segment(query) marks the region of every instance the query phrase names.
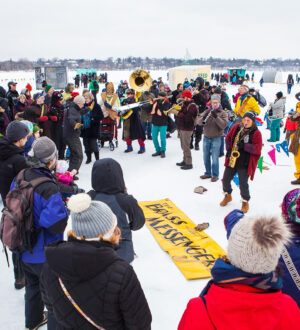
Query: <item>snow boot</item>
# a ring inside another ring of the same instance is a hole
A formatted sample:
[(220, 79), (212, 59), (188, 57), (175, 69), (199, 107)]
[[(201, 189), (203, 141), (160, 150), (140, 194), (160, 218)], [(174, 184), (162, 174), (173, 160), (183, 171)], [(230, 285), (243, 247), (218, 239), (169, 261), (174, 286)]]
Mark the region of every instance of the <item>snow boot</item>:
[(95, 155), (95, 159), (98, 160), (99, 160), (99, 151), (94, 153)]
[(188, 170), (193, 168), (193, 165), (191, 164), (186, 164), (180, 167), (182, 170)]
[(90, 152), (86, 152), (87, 157), (86, 164), (92, 163), (91, 162), (91, 153)]
[(126, 150), (123, 152), (128, 153), (133, 151), (133, 149), (131, 145), (128, 145)]
[(249, 209), (249, 205), (248, 201), (244, 200), (242, 200), (242, 205), (241, 210), (243, 213), (247, 213)]
[(25, 328), (25, 330), (37, 330), (45, 324), (46, 324), (48, 320), (48, 316), (47, 312), (44, 312), (43, 314), (43, 318), (41, 322), (36, 326), (33, 328)]
[(152, 154), (152, 157), (156, 157), (161, 155), (161, 152), (154, 152), (156, 153)]
[(23, 278), (16, 280), (15, 281), (14, 285), (16, 290), (19, 290), (25, 287), (25, 279), (23, 276)]
[(187, 164), (183, 161), (181, 162), (176, 163), (177, 166), (184, 166)]
[(160, 156), (162, 157), (160, 158), (165, 158), (165, 151), (161, 151)]
[(141, 146), (139, 152), (138, 150), (138, 154), (143, 154), (145, 151), (145, 146)]
[(221, 201), (220, 206), (224, 207), (225, 206), (230, 202), (232, 201), (232, 199), (231, 194), (225, 193), (225, 196), (223, 200)]
[(297, 180), (291, 181), (291, 184), (296, 185), (300, 185), (300, 178), (295, 179)]

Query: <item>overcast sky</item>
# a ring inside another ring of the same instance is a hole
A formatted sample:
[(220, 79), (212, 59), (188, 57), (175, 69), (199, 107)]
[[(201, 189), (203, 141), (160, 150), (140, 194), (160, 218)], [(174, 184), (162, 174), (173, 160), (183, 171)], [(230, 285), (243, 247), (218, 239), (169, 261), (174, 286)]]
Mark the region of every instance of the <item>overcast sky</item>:
[(299, 18), (300, 0), (289, 0), (277, 2), (269, 0), (236, 1), (232, 0), (180, 0), (146, 0), (115, 0), (18, 0), (6, 1), (2, 0), (0, 27), (1, 33), (0, 60), (26, 58), (30, 59), (45, 58), (97, 58), (137, 56), (146, 57), (170, 57), (183, 58), (187, 47), (193, 58), (203, 57), (244, 58), (300, 58), (300, 22)]

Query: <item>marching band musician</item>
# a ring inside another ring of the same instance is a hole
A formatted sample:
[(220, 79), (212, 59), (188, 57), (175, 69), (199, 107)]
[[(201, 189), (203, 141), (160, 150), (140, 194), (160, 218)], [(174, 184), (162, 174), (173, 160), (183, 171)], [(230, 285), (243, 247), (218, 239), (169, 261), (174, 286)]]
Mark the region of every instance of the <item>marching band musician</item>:
[[(166, 146), (166, 136), (168, 125), (168, 115), (165, 115), (164, 111), (168, 110), (170, 107), (170, 103), (166, 97), (167, 95), (164, 91), (160, 91), (158, 95), (159, 100), (154, 103), (150, 114), (152, 115), (152, 137), (153, 141), (156, 151), (152, 156), (154, 157), (161, 156), (161, 158), (165, 158)], [(158, 132), (160, 135), (161, 145), (159, 145), (158, 138)]]
[[(139, 111), (138, 113), (139, 108), (134, 108), (130, 110), (132, 114), (126, 119), (123, 117), (124, 121), (123, 126), (123, 137), (126, 142), (127, 146), (125, 153), (128, 153), (133, 151), (132, 145), (132, 141), (137, 139), (140, 147), (138, 154), (141, 154), (145, 152), (145, 145), (144, 143), (145, 139), (145, 135), (140, 119)], [(132, 89), (128, 89), (126, 94), (127, 98), (123, 100), (122, 105), (126, 105), (136, 103), (135, 96), (135, 91)]]
[(183, 152), (183, 161), (175, 164), (184, 170), (192, 169), (193, 167), (192, 162), (192, 158), (190, 146), (191, 137), (193, 133), (195, 123), (195, 119), (198, 113), (198, 109), (197, 105), (193, 102), (192, 95), (190, 91), (187, 90), (182, 92), (181, 97), (184, 101), (181, 110), (177, 112), (176, 122), (179, 133), (181, 148)]
[[(234, 125), (227, 135), (225, 140), (227, 153), (225, 163), (225, 169), (222, 183), (225, 196), (220, 205), (222, 207), (227, 205), (232, 199), (231, 195), (232, 191), (231, 182), (237, 172), (238, 174), (240, 191), (242, 199), (242, 206), (241, 210), (245, 213), (248, 211), (250, 198), (248, 182), (248, 177), (253, 180), (256, 168), (261, 154), (262, 144), (262, 136), (255, 123), (256, 116), (256, 112), (246, 112), (243, 117), (242, 122)], [(234, 152), (238, 152), (234, 158)]]
[(154, 99), (155, 96), (149, 91), (145, 91), (139, 98), (139, 102), (144, 102), (144, 103), (141, 107), (140, 117), (143, 129), (144, 129), (145, 135), (147, 135), (148, 140), (152, 140), (152, 117), (150, 113), (152, 109), (152, 105), (150, 102), (148, 103), (145, 102), (150, 100), (148, 99)]

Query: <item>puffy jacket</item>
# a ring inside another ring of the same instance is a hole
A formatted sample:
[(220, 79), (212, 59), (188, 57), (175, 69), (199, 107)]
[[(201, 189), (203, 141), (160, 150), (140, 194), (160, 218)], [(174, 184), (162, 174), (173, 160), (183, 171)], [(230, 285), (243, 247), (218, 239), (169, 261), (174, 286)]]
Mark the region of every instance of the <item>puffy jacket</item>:
[(213, 110), (211, 108), (203, 112), (201, 116), (200, 117), (199, 122), (201, 125), (203, 121), (205, 121), (204, 130), (204, 136), (208, 138), (214, 138), (223, 136), (224, 132), (224, 130), (226, 127), (228, 123), (228, 116), (227, 112), (223, 110), (221, 106), (217, 109), (216, 114), (217, 112), (217, 117), (215, 117), (209, 113)]
[[(62, 240), (63, 238), (63, 233), (67, 224), (68, 217), (68, 213), (63, 201), (55, 178), (53, 178), (50, 170), (36, 159), (32, 158), (28, 163), (32, 168), (25, 170), (25, 180), (31, 181), (37, 178), (46, 176), (52, 179), (52, 182), (48, 181), (41, 184), (34, 190), (33, 209), (34, 224), (35, 228), (42, 228), (32, 252), (27, 251), (22, 254), (22, 261), (28, 263), (44, 263), (45, 261), (44, 248), (52, 242)], [(15, 185), (14, 181), (11, 186), (11, 190)]]
[[(232, 110), (236, 113), (237, 113), (245, 101), (247, 103), (239, 115), (242, 117), (247, 111), (251, 111), (256, 112), (259, 116), (260, 112), (260, 109), (258, 104), (254, 97), (252, 97), (249, 95), (248, 94), (242, 103), (241, 99), (242, 95), (238, 98), (235, 109)], [(248, 98), (248, 102), (247, 100)]]
[(248, 286), (240, 284), (225, 284), (221, 286), (213, 283), (205, 296), (206, 307), (201, 297), (195, 298), (190, 300), (179, 324), (178, 330), (230, 330), (234, 329), (245, 330), (274, 330), (299, 329), (300, 311), (295, 301), (290, 297), (284, 294), (280, 291), (268, 293), (265, 293), (258, 289)]
[(121, 167), (115, 160), (108, 158), (96, 161), (93, 166), (92, 173), (92, 187), (94, 190), (90, 191), (89, 194), (93, 200), (98, 200), (107, 204), (117, 217), (118, 226), (121, 230), (121, 240), (119, 244), (120, 247), (117, 251), (118, 255), (129, 263), (133, 261), (134, 257), (134, 253), (131, 230), (137, 230), (143, 227), (145, 223), (145, 219), (143, 211), (139, 206), (136, 200), (132, 195), (128, 195), (126, 191), (125, 184)]
[(194, 129), (195, 123), (195, 119), (197, 116), (198, 112), (198, 108), (196, 104), (191, 102), (193, 100), (186, 102), (185, 101), (181, 109), (176, 117), (176, 121), (177, 127), (179, 130), (188, 131), (193, 131)]
[(4, 112), (0, 112), (0, 135), (1, 133), (4, 137), (6, 134), (6, 129), (9, 123), (9, 119), (6, 113)]
[(46, 260), (41, 277), (41, 289), (43, 300), (49, 310), (54, 312), (55, 317), (59, 325), (56, 330), (91, 330), (95, 329), (70, 303), (62, 290), (58, 281), (59, 277), (74, 300), (87, 316), (91, 318), (96, 324), (103, 327), (107, 330), (149, 330), (151, 326), (151, 314), (141, 286), (133, 269), (130, 265), (117, 256), (111, 243), (101, 241), (87, 242), (69, 238), (69, 242), (57, 242), (45, 248)]
[(20, 148), (9, 142), (6, 137), (1, 137), (0, 140), (0, 192), (4, 199), (5, 198), (10, 189), (11, 184), (15, 176), (23, 169), (28, 167), (26, 160), (24, 156), (24, 148)]
[[(283, 285), (282, 292), (290, 296), (295, 300), (299, 307), (300, 309), (300, 291), (298, 287), (296, 285), (284, 261), (282, 255), (280, 259), (281, 266), (282, 266), (284, 270)], [(298, 274), (300, 274), (300, 238), (299, 236), (297, 237), (293, 237), (292, 240), (292, 244), (286, 247), (288, 253), (293, 263), (296, 270), (297, 270)]]
[(286, 99), (284, 98), (279, 98), (281, 99), (276, 99), (272, 104), (271, 102), (270, 106), (272, 110), (272, 117), (278, 118), (282, 118), (284, 117), (285, 107)]
[(73, 102), (70, 102), (66, 108), (65, 114), (64, 117), (63, 136), (66, 138), (74, 138), (79, 137), (81, 133), (81, 129), (74, 129), (76, 123), (81, 123), (81, 109), (78, 105)]

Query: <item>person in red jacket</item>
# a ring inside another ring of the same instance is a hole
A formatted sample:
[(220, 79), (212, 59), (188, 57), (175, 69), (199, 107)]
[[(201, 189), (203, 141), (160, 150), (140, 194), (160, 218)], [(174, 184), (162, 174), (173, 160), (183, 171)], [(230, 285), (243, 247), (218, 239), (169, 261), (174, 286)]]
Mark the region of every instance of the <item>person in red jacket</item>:
[[(262, 146), (262, 136), (255, 123), (256, 114), (252, 112), (246, 112), (241, 123), (235, 124), (225, 138), (226, 148), (227, 152), (225, 162), (225, 169), (222, 183), (225, 196), (220, 205), (222, 207), (227, 205), (232, 199), (231, 195), (232, 191), (231, 183), (236, 173), (238, 174), (240, 191), (242, 199), (242, 207), (241, 209), (245, 214), (249, 208), (250, 192), (249, 194), (248, 177), (253, 180), (259, 158), (260, 158)], [(232, 148), (236, 144), (239, 154), (234, 165), (231, 161), (232, 157)]]
[(191, 136), (192, 136), (195, 124), (195, 119), (198, 113), (198, 109), (197, 105), (193, 102), (192, 95), (191, 91), (184, 91), (181, 97), (184, 101), (181, 110), (177, 112), (176, 122), (179, 133), (180, 138), (181, 148), (183, 152), (183, 161), (175, 164), (184, 170), (193, 169), (192, 161), (192, 157), (190, 148)]
[(294, 115), (296, 113), (292, 110), (288, 113), (288, 117), (285, 124), (284, 133), (286, 133), (285, 141), (286, 139), (289, 146), (289, 144), (291, 135), (293, 135), (295, 132), (298, 125), (298, 123), (296, 122), (292, 122), (289, 117)]
[(228, 243), (228, 259), (217, 259), (214, 266), (211, 270), (212, 279), (208, 284), (199, 297), (190, 300), (178, 326), (178, 330), (230, 330), (234, 329), (245, 330), (274, 330), (299, 329), (300, 311), (296, 303), (292, 298), (281, 291), (282, 283), (280, 268), (277, 267), (281, 251), (290, 238), (290, 233), (287, 225), (275, 217), (247, 217), (239, 210), (233, 210), (224, 220), (227, 231)]

